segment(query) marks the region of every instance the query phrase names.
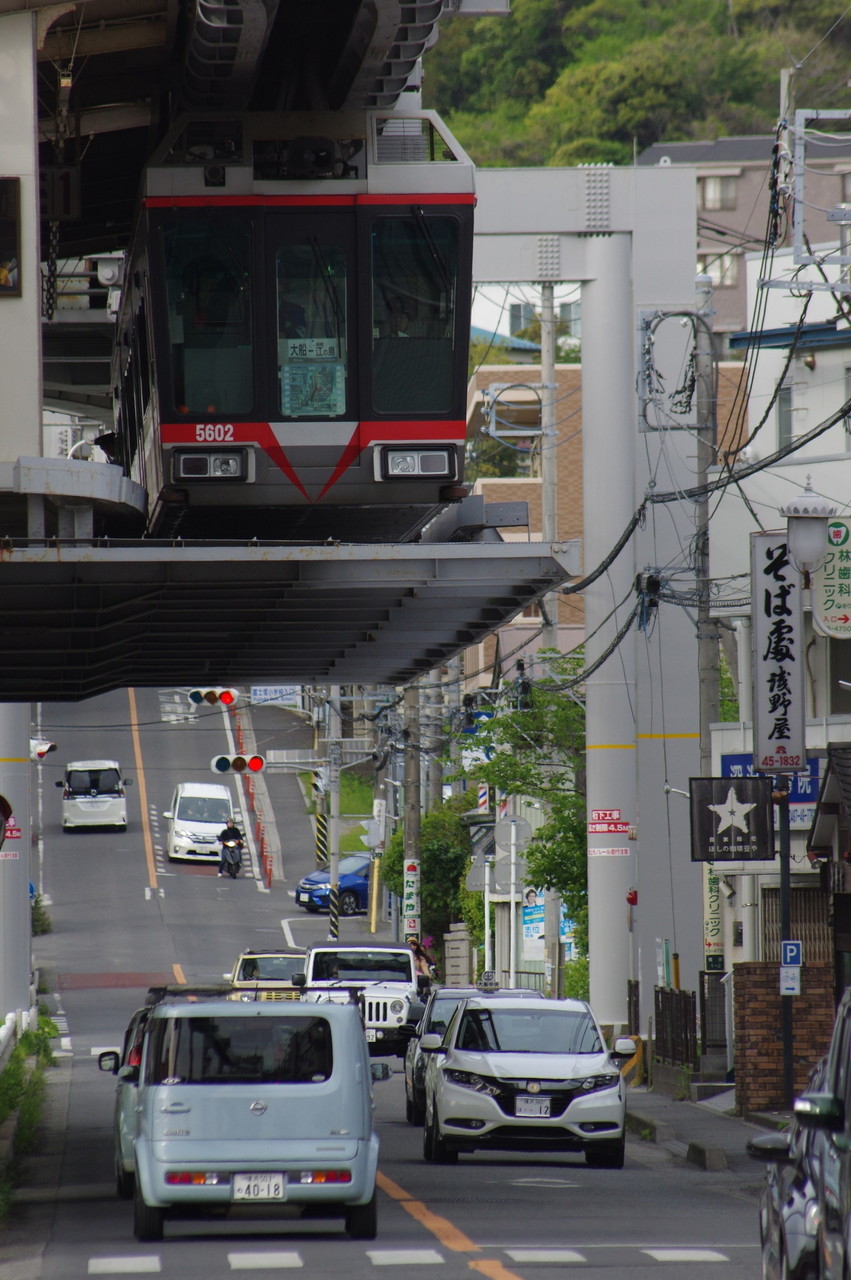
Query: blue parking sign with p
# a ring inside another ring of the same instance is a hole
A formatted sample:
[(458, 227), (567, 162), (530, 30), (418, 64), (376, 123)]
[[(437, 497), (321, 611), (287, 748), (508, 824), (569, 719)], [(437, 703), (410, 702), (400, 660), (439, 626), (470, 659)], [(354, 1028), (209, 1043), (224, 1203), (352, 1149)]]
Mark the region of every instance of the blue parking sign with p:
[(802, 941), (784, 940), (781, 943), (781, 964), (785, 967), (794, 967), (802, 965)]

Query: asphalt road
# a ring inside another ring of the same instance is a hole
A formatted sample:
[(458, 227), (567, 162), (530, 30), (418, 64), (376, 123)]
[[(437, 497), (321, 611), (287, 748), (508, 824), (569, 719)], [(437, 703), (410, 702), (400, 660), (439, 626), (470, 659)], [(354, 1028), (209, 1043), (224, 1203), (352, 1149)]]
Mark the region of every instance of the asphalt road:
[[(644, 1280), (756, 1279), (760, 1274), (756, 1196), (761, 1172), (709, 1174), (637, 1139), (629, 1139), (624, 1171), (589, 1170), (578, 1156), (463, 1155), (457, 1166), (435, 1167), (421, 1160), (422, 1133), (404, 1120), (404, 1087), (398, 1061), (390, 1081), (376, 1086), (376, 1117), (381, 1140), (379, 1234), (376, 1242), (351, 1242), (337, 1221), (265, 1220), (196, 1220), (169, 1222), (161, 1245), (138, 1245), (132, 1237), (132, 1207), (113, 1195), (111, 1125), (114, 1079), (97, 1070), (96, 1051), (118, 1045), (126, 1023), (151, 981), (218, 981), (243, 945), (306, 942), (323, 935), (325, 924), (296, 910), (290, 894), (298, 877), (313, 866), (312, 837), (295, 790), (275, 787), (284, 856), (285, 882), (268, 887), (252, 873), (235, 882), (216, 878), (215, 869), (168, 864), (162, 849), (162, 816), (177, 780), (209, 779), (209, 759), (221, 748), (221, 713), (192, 716), (176, 691), (140, 691), (133, 702), (124, 691), (79, 705), (43, 708), (44, 734), (61, 744), (42, 766), (43, 816), (39, 884), (49, 900), (54, 932), (34, 940), (35, 958), (48, 980), (64, 1034), (62, 1069), (70, 1081), (57, 1196), (47, 1222), (39, 1274), (46, 1280), (71, 1280), (90, 1275), (159, 1274), (187, 1280), (209, 1280), (245, 1271), (279, 1273), (291, 1269), (326, 1280), (361, 1280), (383, 1267), (396, 1276), (412, 1267), (451, 1280), (477, 1273), (495, 1280), (562, 1280), (566, 1268), (602, 1280), (638, 1275)], [(66, 758), (117, 756), (132, 783), (128, 833), (63, 833), (59, 823), (59, 794), (53, 785)], [(0, 1280), (30, 1280), (7, 1256), (0, 1236)], [(362, 936), (367, 924), (361, 919), (342, 922), (343, 936)]]

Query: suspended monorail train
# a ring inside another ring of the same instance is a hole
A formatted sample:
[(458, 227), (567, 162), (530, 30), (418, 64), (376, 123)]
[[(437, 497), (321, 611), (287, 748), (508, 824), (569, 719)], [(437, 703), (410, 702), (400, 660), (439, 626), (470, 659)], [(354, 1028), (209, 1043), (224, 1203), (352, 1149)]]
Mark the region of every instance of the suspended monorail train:
[(474, 179), (473, 164), (432, 111), (403, 114), (366, 111), (187, 118), (176, 124), (145, 170), (140, 215), (125, 267), (113, 368), (114, 428), (101, 445), (149, 493), (147, 536), (180, 538), (405, 541), (414, 538), (435, 512), (464, 495), (465, 404), (471, 297)]

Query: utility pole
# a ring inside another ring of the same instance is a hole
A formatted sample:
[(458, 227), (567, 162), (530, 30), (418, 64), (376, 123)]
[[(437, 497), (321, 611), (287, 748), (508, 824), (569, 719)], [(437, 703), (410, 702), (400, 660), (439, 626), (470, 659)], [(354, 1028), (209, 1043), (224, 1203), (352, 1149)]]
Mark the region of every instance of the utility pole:
[[(719, 720), (719, 627), (710, 614), (709, 515), (709, 497), (705, 495), (699, 498), (696, 507), (696, 542), (695, 571), (698, 593), (697, 624), (697, 656), (698, 660), (700, 772), (701, 777), (712, 777), (711, 725)], [(702, 489), (706, 487), (709, 467), (715, 462), (716, 447), (712, 336), (709, 324), (711, 309), (711, 280), (702, 274), (696, 281), (695, 334), (695, 360), (697, 436), (697, 485)], [(703, 866), (703, 919), (707, 918), (709, 911), (709, 866)], [(673, 957), (674, 988), (679, 988), (679, 954)]]
[(338, 686), (329, 687), (328, 708), (328, 790), (330, 803), (329, 826), (329, 863), (330, 883), (329, 906), (329, 940), (336, 940), (339, 936), (339, 860), (340, 772), (342, 761), (340, 690)]
[[(556, 406), (554, 283), (546, 280), (541, 285), (541, 501), (542, 507), (542, 540), (544, 544), (558, 542), (557, 483), (558, 459), (557, 455)], [(542, 601), (545, 618), (541, 636), (541, 646), (558, 650), (558, 593), (549, 593)]]
[[(404, 826), (404, 851), (405, 861), (418, 858), (421, 819), (420, 796), (421, 778), (420, 753), (419, 690), (415, 684), (405, 691), (405, 744), (404, 767), (404, 806), (403, 810)], [(416, 883), (416, 900), (419, 901), (420, 885)]]

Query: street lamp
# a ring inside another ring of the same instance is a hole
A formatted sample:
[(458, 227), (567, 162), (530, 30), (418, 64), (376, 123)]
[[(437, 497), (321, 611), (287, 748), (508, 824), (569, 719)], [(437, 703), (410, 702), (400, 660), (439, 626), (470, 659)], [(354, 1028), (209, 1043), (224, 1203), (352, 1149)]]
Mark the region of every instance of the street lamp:
[(836, 506), (828, 499), (814, 493), (811, 486), (811, 478), (808, 474), (803, 491), (792, 498), (779, 512), (787, 519), (787, 543), (790, 557), (795, 567), (802, 575), (804, 589), (811, 589), (811, 574), (823, 565), (826, 558), (828, 521), (836, 515)]

